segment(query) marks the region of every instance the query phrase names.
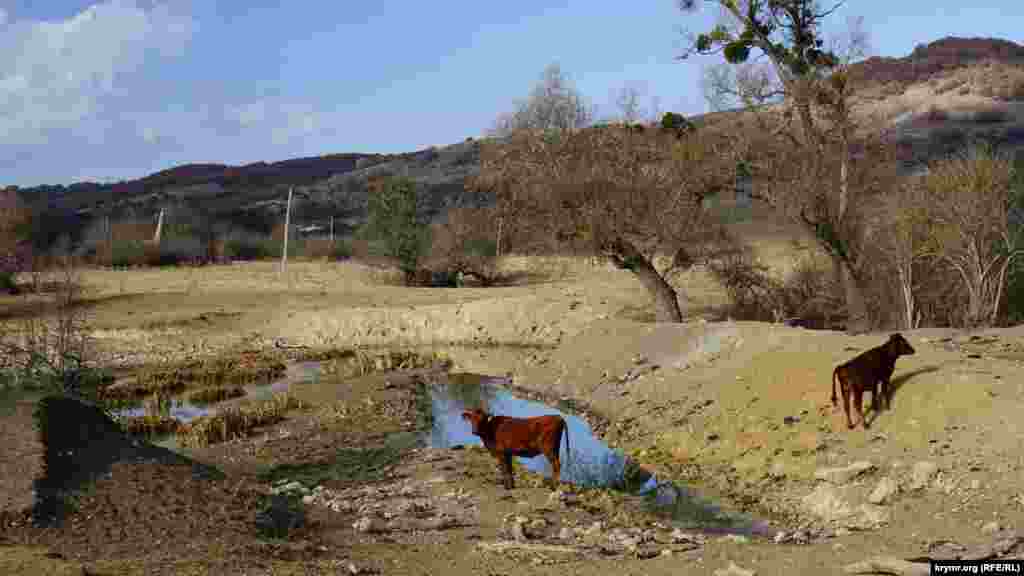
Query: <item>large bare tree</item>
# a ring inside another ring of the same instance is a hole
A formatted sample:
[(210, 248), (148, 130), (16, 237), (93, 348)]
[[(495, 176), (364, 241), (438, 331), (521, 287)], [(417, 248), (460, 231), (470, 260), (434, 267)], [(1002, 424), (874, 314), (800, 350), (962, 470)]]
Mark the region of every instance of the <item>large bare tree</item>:
[[(874, 131), (860, 126), (854, 112), (854, 88), (847, 73), (847, 66), (865, 53), (867, 42), (859, 22), (854, 20), (845, 43), (827, 46), (821, 25), (842, 3), (824, 9), (813, 0), (707, 0), (720, 9), (721, 20), (708, 32), (691, 37), (691, 46), (682, 56), (721, 54), (729, 68), (712, 69), (705, 77), (705, 89), (713, 107), (724, 108), (733, 102), (754, 113), (758, 128), (747, 132), (752, 135), (741, 155), (753, 172), (757, 197), (776, 207), (807, 228), (830, 255), (843, 289), (848, 316), (847, 329), (857, 333), (869, 329), (865, 280), (858, 245), (863, 235), (863, 218), (857, 212), (869, 195), (878, 193), (877, 178), (871, 174), (873, 167), (885, 165), (878, 156), (886, 147), (864, 139)], [(697, 9), (697, 0), (679, 0), (680, 9), (691, 12)]]
[[(585, 247), (609, 259), (615, 266), (632, 272), (653, 297), (656, 321), (680, 322), (682, 318), (675, 289), (665, 280), (669, 273), (708, 256), (710, 250), (728, 243), (723, 229), (712, 222), (702, 206), (705, 197), (735, 183), (735, 164), (723, 160), (728, 142), (724, 135), (697, 133), (678, 138), (673, 134), (626, 125), (613, 125), (576, 130), (526, 130), (483, 144), (479, 185), (489, 186), (516, 217), (520, 227), (529, 227), (533, 238), (546, 240), (548, 247)], [(655, 265), (655, 255), (666, 255), (672, 261), (660, 271)]]

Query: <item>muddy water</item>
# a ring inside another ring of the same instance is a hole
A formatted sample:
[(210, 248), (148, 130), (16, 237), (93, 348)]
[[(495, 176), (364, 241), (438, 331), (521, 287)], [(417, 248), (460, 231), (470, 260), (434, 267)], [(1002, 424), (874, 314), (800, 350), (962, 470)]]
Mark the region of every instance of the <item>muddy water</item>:
[[(658, 478), (638, 466), (620, 451), (612, 449), (595, 437), (589, 425), (579, 418), (538, 402), (517, 398), (502, 387), (509, 380), (470, 374), (450, 374), (445, 381), (434, 383), (430, 389), (433, 418), (432, 429), (425, 435), (424, 443), (436, 448), (452, 448), (462, 445), (482, 445), (482, 441), (472, 433), (470, 425), (460, 417), (464, 410), (482, 408), (492, 414), (520, 417), (547, 415), (561, 415), (567, 423), (569, 442), (568, 458), (564, 439), (560, 452), (562, 463), (560, 480), (582, 486), (611, 488), (642, 496), (653, 511), (680, 527), (715, 533), (730, 533), (769, 536), (775, 532), (767, 523), (725, 510), (687, 488)], [(516, 459), (528, 469), (550, 477), (552, 473), (550, 464), (544, 456)]]

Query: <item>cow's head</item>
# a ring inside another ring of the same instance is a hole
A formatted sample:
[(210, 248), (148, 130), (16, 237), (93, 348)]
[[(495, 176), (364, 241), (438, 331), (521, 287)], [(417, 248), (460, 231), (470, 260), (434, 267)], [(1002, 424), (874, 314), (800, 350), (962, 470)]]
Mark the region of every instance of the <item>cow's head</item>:
[(482, 432), (492, 416), (480, 409), (475, 409), (470, 411), (464, 411), (461, 418), (471, 423), (473, 435), (482, 436)]
[(913, 355), (915, 351), (907, 340), (899, 333), (896, 333), (891, 335), (887, 343), (890, 353), (894, 356), (909, 355)]

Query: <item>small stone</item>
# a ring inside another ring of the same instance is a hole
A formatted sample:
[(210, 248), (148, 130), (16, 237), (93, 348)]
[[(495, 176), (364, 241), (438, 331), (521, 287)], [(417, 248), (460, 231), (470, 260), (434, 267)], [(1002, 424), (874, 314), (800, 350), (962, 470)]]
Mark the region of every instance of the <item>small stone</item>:
[(573, 540), (575, 537), (575, 531), (568, 527), (564, 527), (559, 531), (558, 538), (561, 540)]
[(912, 490), (918, 490), (926, 487), (938, 472), (938, 467), (934, 462), (926, 461), (921, 461), (914, 464), (911, 473), (911, 478), (909, 488)]
[(362, 517), (352, 525), (357, 532), (364, 533), (373, 533), (384, 532), (386, 528), (385, 524), (381, 521), (375, 518), (366, 517)]
[(725, 569), (716, 569), (714, 572), (714, 576), (756, 576), (756, 572), (753, 570), (744, 569), (740, 567), (733, 562), (730, 562), (729, 566)]
[(875, 469), (875, 465), (866, 461), (860, 461), (845, 467), (822, 469), (815, 472), (815, 478), (839, 485), (847, 483), (856, 477), (864, 473)]
[(985, 534), (993, 534), (1001, 530), (1001, 524), (997, 521), (990, 521), (982, 526), (981, 531)]
[(670, 549), (664, 549), (660, 552), (659, 556), (664, 557), (670, 557), (674, 554), (672, 550)]
[(897, 494), (899, 490), (899, 486), (895, 480), (885, 477), (880, 480), (868, 498), (868, 501), (873, 504), (883, 504), (890, 500), (893, 496)]

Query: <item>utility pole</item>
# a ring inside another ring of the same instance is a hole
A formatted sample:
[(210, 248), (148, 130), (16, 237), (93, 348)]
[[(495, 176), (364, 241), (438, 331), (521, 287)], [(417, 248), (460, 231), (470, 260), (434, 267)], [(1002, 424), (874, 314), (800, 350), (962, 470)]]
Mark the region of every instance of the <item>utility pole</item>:
[(286, 207), (285, 223), (283, 235), (283, 248), (280, 272), (284, 274), (287, 264), (288, 240), (289, 235), (290, 219), (290, 208), (292, 200), (293, 188), (290, 186)]

